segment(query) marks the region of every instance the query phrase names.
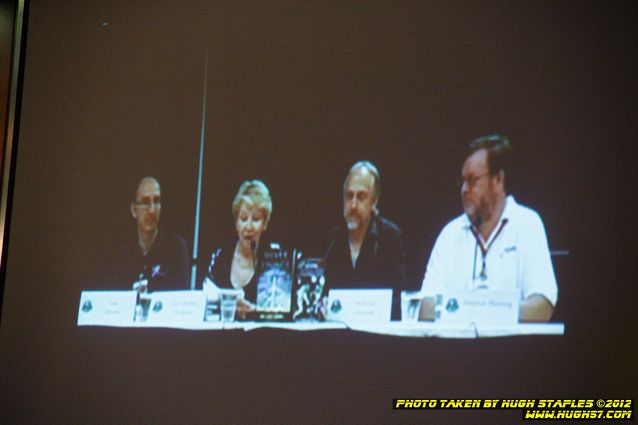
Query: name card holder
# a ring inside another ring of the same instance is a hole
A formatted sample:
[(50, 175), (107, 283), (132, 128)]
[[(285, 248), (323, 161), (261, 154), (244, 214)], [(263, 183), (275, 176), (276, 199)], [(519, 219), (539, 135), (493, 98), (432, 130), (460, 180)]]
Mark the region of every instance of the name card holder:
[(79, 306), (77, 326), (133, 326), (135, 308), (137, 291), (82, 291)]
[(206, 301), (205, 295), (202, 290), (194, 291), (187, 290), (185, 291), (157, 291), (152, 293), (147, 322), (148, 326), (187, 327), (201, 327), (204, 320), (204, 316)]
[(471, 324), (484, 326), (503, 325), (514, 325), (518, 323), (520, 300), (520, 291), (498, 291), (477, 289), (479, 290), (461, 290), (451, 291), (437, 296), (435, 310), (436, 323), (448, 325), (467, 325)]
[(374, 323), (382, 323), (390, 321), (392, 305), (392, 289), (333, 289), (329, 291), (328, 304), (328, 320), (349, 323), (359, 323), (363, 322)]

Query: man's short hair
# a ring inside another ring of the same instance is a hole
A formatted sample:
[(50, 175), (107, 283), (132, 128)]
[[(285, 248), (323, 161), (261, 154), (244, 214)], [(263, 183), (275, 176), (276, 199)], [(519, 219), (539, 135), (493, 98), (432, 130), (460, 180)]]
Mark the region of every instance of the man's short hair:
[(242, 183), (232, 203), (232, 211), (234, 219), (237, 219), (242, 202), (246, 202), (256, 206), (266, 216), (265, 223), (269, 222), (272, 211), (272, 202), (269, 190), (263, 182), (259, 180), (249, 180)]
[(374, 181), (373, 194), (374, 198), (378, 200), (381, 192), (380, 177), (379, 173), (375, 165), (370, 162), (371, 161), (363, 160), (355, 163), (350, 169), (346, 178), (344, 182), (343, 191), (345, 195), (347, 185), (351, 176), (356, 170), (361, 169), (365, 169), (373, 175)]
[(469, 151), (465, 158), (482, 149), (487, 149), (487, 158), (488, 168), (490, 176), (494, 176), (502, 171), (505, 176), (510, 169), (511, 164), (512, 148), (510, 142), (506, 137), (496, 134), (479, 137), (473, 140), (469, 145)]
[(133, 199), (133, 204), (137, 203), (139, 190), (143, 182), (149, 181), (153, 182), (158, 185), (159, 188), (160, 186), (160, 192), (161, 190), (161, 185), (157, 178), (156, 178), (152, 176), (148, 175), (146, 176), (145, 176), (141, 179), (136, 187), (135, 192)]

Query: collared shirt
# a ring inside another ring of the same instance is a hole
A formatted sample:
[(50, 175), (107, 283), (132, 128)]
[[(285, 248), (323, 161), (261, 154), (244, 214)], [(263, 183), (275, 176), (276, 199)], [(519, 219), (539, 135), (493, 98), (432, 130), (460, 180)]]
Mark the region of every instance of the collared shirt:
[[(552, 305), (556, 305), (558, 289), (550, 256), (545, 230), (540, 216), (531, 209), (516, 203), (513, 196), (508, 196), (505, 201), (505, 206), (498, 223), (483, 246), (490, 246), (484, 257), (467, 216), (463, 214), (446, 225), (438, 237), (427, 265), (422, 287), (422, 291), (425, 296), (434, 296), (447, 289), (465, 289), (520, 290), (522, 299), (537, 294), (544, 296)], [(486, 266), (483, 271), (483, 258)]]

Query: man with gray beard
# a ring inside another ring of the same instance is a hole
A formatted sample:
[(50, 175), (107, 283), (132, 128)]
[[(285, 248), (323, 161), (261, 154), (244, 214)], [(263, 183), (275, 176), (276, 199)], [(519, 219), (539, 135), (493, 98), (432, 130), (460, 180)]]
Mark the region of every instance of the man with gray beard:
[(405, 256), (400, 230), (398, 226), (380, 215), (377, 207), (380, 193), (380, 177), (376, 167), (368, 161), (359, 161), (351, 167), (343, 186), (343, 210), (344, 222), (331, 232), (331, 242), (325, 256), (326, 289), (345, 288), (392, 288), (393, 293), (392, 319), (400, 319), (400, 291), (405, 288), (406, 273)]

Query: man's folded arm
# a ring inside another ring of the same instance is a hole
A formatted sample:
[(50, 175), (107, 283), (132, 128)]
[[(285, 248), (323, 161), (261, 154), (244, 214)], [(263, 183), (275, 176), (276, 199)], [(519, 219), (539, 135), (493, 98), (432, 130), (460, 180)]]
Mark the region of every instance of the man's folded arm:
[(550, 319), (554, 309), (553, 305), (542, 295), (537, 294), (533, 294), (521, 301), (519, 316), (519, 322), (548, 322)]

